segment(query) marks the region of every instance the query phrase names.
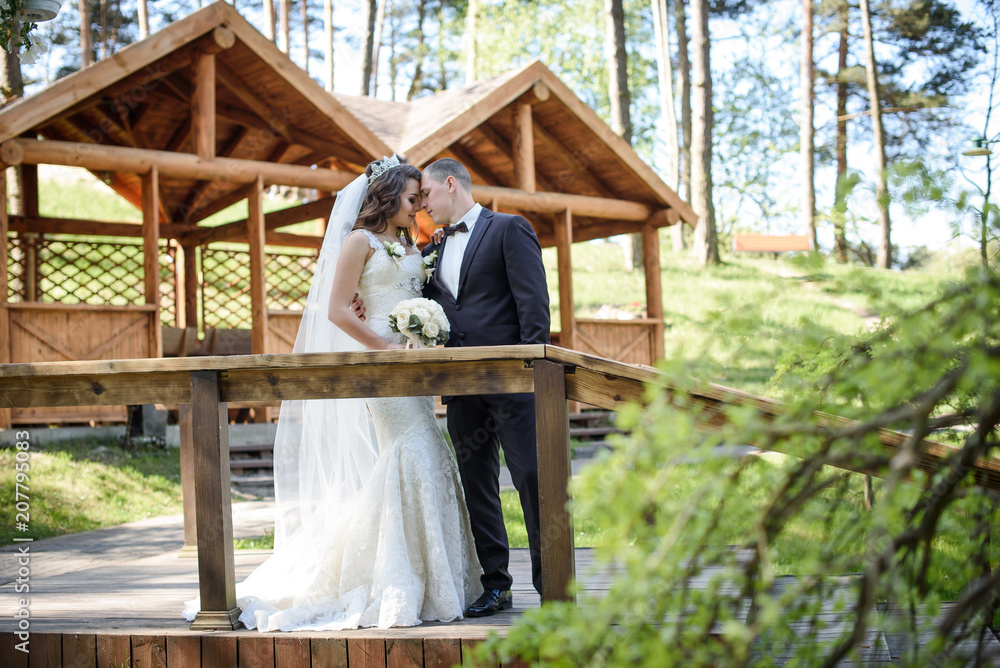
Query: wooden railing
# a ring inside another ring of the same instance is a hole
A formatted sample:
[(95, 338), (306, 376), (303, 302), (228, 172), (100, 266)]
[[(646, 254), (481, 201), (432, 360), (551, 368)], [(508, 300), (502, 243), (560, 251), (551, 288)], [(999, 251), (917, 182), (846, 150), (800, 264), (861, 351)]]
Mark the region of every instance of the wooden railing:
[[(0, 365), (0, 408), (59, 406), (121, 405), (135, 402), (190, 405), (190, 450), (181, 452), (186, 526), (189, 515), (195, 520), (202, 608), (192, 629), (233, 629), (237, 623), (229, 464), (227, 402), (264, 402), (289, 399), (524, 393), (535, 393), (541, 533), (543, 595), (546, 600), (566, 599), (575, 570), (572, 526), (568, 509), (570, 464), (567, 400), (577, 401), (614, 411), (627, 402), (642, 400), (645, 383), (658, 379), (658, 372), (547, 345), (529, 345), (297, 355), (265, 355)], [(784, 412), (782, 404), (719, 386), (702, 384), (686, 390), (705, 428), (725, 425), (725, 405), (751, 405), (770, 417)], [(917, 451), (921, 469), (935, 471), (947, 465), (956, 448), (924, 440)], [(1000, 490), (1000, 460), (990, 459), (975, 462), (977, 484)], [(890, 451), (898, 450), (910, 437), (884, 428), (878, 432), (882, 445)], [(852, 423), (842, 417), (816, 413), (816, 423), (838, 429)], [(885, 473), (858, 465), (850, 470), (877, 475)], [(760, 444), (780, 451), (781, 442)]]
[(543, 582), (543, 593), (547, 600), (565, 599), (574, 572), (573, 533), (567, 508), (570, 465), (567, 398), (612, 410), (641, 397), (643, 382), (652, 379), (654, 372), (542, 345), (298, 355), (265, 355), (0, 365), (0, 408), (14, 407), (116, 405), (136, 403), (189, 404), (192, 452), (181, 452), (185, 505), (195, 518), (202, 609), (191, 628), (201, 629), (234, 629), (239, 612), (236, 606), (229, 465), (227, 402), (266, 402), (288, 399), (482, 394), (535, 392), (536, 403)]

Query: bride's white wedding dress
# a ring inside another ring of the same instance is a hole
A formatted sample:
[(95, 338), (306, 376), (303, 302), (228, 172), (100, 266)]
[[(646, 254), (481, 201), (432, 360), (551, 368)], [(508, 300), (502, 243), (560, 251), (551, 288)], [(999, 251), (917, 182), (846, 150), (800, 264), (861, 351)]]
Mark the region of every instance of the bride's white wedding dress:
[[(325, 517), (318, 527), (297, 530), (235, 590), (243, 625), (263, 631), (336, 630), (364, 627), (414, 626), (424, 621), (451, 621), (462, 617), (464, 609), (482, 593), (479, 567), (456, 462), (435, 420), (432, 396), (368, 399), (380, 454), (369, 479), (357, 493)], [(405, 342), (403, 336), (390, 330), (388, 313), (402, 300), (420, 296), (425, 273), (419, 253), (394, 259), (373, 235), (365, 231), (375, 252), (365, 265), (358, 290), (365, 303), (367, 325), (382, 337), (393, 342)], [(196, 599), (185, 607), (185, 616), (192, 620), (200, 607)]]

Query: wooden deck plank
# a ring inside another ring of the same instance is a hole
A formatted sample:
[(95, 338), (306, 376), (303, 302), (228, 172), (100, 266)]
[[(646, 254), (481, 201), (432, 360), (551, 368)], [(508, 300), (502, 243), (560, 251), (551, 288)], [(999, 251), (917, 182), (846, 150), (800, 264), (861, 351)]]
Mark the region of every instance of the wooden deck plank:
[(112, 668), (112, 666), (131, 665), (131, 648), (129, 635), (120, 633), (96, 633), (97, 661), (98, 668)]
[[(271, 635), (254, 634), (254, 635), (238, 637), (237, 644), (238, 666), (242, 668), (275, 668), (276, 664), (275, 647), (275, 637)], [(293, 666), (297, 664), (282, 664)]]
[(170, 668), (178, 666), (201, 666), (201, 635), (190, 635), (186, 636), (176, 635), (168, 635), (166, 638), (167, 664)]
[(230, 635), (223, 635), (207, 634), (202, 637), (202, 660), (201, 667), (206, 668), (231, 668), (238, 665), (237, 637)]
[(348, 665), (348, 660), (347, 639), (342, 637), (314, 637), (310, 641), (313, 663), (318, 666), (343, 666)]
[(32, 633), (30, 639), (30, 651), (28, 664), (30, 668), (59, 668), (63, 665), (62, 646), (62, 640), (60, 634), (48, 633)]
[(381, 638), (348, 638), (347, 643), (348, 665), (352, 668), (386, 668), (386, 640)]
[(421, 638), (394, 638), (385, 640), (385, 656), (386, 668), (423, 668), (425, 664), (423, 642)]
[[(310, 666), (311, 661), (310, 654), (310, 638), (298, 637), (285, 638), (281, 637), (274, 637), (274, 665), (283, 667), (296, 668)], [(343, 664), (316, 662), (316, 666), (335, 665)]]
[(136, 668), (166, 668), (167, 663), (166, 650), (166, 636), (132, 635), (131, 640), (132, 665)]
[(84, 634), (74, 633), (62, 635), (62, 651), (64, 664), (76, 668), (97, 668), (96, 636), (92, 634)]
[(456, 638), (424, 638), (423, 646), (424, 667), (428, 668), (447, 667), (458, 665), (462, 659), (460, 639)]

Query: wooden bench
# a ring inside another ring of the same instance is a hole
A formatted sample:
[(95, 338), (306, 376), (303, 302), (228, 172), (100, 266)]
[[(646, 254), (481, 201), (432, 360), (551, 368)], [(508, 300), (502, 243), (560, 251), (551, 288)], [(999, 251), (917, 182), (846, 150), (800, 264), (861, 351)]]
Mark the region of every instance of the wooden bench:
[(736, 233), (733, 238), (732, 247), (733, 252), (770, 252), (776, 254), (781, 252), (804, 251), (812, 251), (810, 237), (803, 235), (772, 235), (741, 233)]

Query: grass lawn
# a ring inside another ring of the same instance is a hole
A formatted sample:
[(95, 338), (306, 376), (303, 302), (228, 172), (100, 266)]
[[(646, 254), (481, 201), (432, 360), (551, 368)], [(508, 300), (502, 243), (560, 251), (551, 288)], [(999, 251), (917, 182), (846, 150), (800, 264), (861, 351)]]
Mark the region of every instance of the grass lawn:
[(7, 447), (0, 448), (0, 507), (9, 509), (0, 525), (0, 539), (6, 546), (15, 537), (31, 537), (37, 539), (100, 528), (162, 515), (182, 512), (179, 449), (153, 450), (130, 453), (123, 450), (115, 443), (105, 443), (95, 439), (62, 444), (43, 449), (35, 447), (30, 450), (27, 490), (30, 512), (28, 533), (16, 530), (15, 449)]

